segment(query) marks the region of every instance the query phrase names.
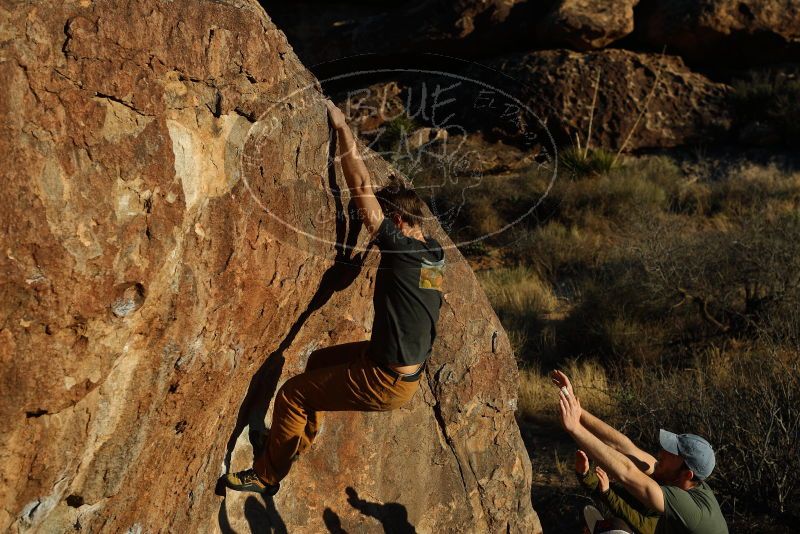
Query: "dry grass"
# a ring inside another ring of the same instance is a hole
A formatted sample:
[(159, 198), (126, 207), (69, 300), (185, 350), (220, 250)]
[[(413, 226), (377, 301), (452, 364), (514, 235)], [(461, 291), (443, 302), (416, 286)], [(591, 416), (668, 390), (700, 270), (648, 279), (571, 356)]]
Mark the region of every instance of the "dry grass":
[(597, 267), (603, 260), (604, 252), (607, 248), (609, 243), (608, 232), (600, 229), (602, 221), (590, 222), (588, 230), (585, 225), (574, 225), (568, 226), (556, 221), (552, 221), (529, 232), (526, 239), (529, 244), (528, 248), (524, 251), (523, 257), (540, 272), (551, 283), (555, 282), (560, 275), (573, 273)]
[(533, 269), (523, 266), (518, 266), (509, 268), (497, 269), (479, 273), (479, 279), (495, 310), (501, 313), (506, 313), (518, 316), (540, 316), (551, 312), (557, 307), (557, 299), (549, 285), (539, 277)]
[(553, 193), (561, 203), (563, 216), (568, 220), (579, 222), (581, 213), (592, 212), (614, 220), (624, 222), (631, 216), (643, 211), (648, 213), (664, 211), (667, 206), (667, 193), (661, 185), (651, 177), (628, 169), (615, 171), (597, 177), (571, 181), (563, 180), (557, 183)]
[[(576, 396), (580, 399), (581, 405), (591, 412), (599, 416), (607, 416), (615, 411), (615, 394), (605, 371), (595, 360), (571, 360), (561, 369), (571, 378)], [(556, 422), (557, 390), (549, 378), (549, 371), (542, 371), (530, 368), (524, 368), (520, 370), (519, 386), (519, 409), (518, 413), (520, 417), (537, 421)]]
[(741, 167), (713, 188), (708, 195), (709, 213), (721, 213), (734, 220), (740, 218), (762, 213), (767, 217), (773, 217), (777, 214), (797, 210), (800, 205), (800, 172), (787, 172), (772, 165), (767, 166), (748, 164)]
[(561, 277), (590, 272), (609, 260), (613, 251), (618, 248), (622, 237), (635, 225), (643, 221), (656, 220), (671, 216), (674, 212), (690, 210), (699, 202), (694, 199), (698, 194), (673, 161), (666, 157), (651, 156), (639, 158), (626, 158), (624, 163), (604, 173), (572, 179), (561, 175), (537, 212), (540, 219), (533, 227), (518, 232), (522, 237), (507, 253), (512, 259), (535, 266), (552, 285), (558, 282)]
[(514, 267), (486, 271), (478, 273), (478, 277), (492, 305), (508, 334), (517, 358), (523, 362), (530, 359), (532, 355), (541, 352), (542, 348), (553, 343), (547, 339), (549, 331), (546, 327), (549, 317), (557, 309), (559, 302), (551, 286), (538, 275), (535, 270), (528, 267)]

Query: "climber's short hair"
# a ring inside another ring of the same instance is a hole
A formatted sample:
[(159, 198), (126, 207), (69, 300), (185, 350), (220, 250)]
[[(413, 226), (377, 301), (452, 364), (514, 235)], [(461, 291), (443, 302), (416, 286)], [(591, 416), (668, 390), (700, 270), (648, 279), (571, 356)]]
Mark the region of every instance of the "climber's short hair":
[(390, 217), (397, 215), (406, 223), (415, 226), (420, 225), (423, 221), (425, 217), (425, 202), (411, 189), (406, 187), (400, 180), (393, 182), (379, 190), (375, 195), (383, 211), (385, 216)]

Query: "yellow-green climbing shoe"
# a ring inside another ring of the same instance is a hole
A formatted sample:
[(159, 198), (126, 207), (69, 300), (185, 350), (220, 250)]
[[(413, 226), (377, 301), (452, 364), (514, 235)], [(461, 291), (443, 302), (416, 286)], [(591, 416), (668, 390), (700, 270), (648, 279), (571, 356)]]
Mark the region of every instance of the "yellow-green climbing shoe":
[(259, 493), (266, 496), (272, 496), (276, 494), (280, 486), (279, 484), (273, 485), (263, 482), (252, 468), (243, 471), (225, 474), (222, 478), (225, 487), (237, 491), (247, 491)]

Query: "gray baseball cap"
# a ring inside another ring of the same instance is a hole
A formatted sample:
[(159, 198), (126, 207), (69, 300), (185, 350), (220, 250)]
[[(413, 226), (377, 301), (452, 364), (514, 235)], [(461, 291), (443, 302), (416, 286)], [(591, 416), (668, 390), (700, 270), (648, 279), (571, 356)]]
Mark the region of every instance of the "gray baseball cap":
[(659, 435), (659, 441), (662, 448), (666, 451), (679, 456), (682, 458), (698, 479), (703, 480), (707, 478), (713, 471), (715, 464), (715, 455), (713, 449), (708, 441), (701, 437), (693, 434), (676, 434), (660, 428)]

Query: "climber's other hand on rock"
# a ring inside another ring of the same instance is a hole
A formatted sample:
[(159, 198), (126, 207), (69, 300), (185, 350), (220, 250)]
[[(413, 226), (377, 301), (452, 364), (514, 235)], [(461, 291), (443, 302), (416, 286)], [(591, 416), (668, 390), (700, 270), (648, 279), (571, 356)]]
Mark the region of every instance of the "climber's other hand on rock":
[(336, 129), (342, 128), (347, 126), (344, 114), (342, 112), (330, 99), (326, 99), (325, 102), (328, 112), (329, 119), (332, 126)]

